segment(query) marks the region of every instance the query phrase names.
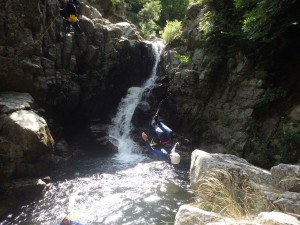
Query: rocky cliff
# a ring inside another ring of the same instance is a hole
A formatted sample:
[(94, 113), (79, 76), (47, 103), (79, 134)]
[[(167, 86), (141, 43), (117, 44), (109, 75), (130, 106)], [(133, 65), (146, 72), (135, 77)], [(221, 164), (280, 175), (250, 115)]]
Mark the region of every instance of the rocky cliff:
[[(259, 43), (257, 49), (250, 48), (251, 42), (242, 44), (235, 39), (215, 40), (219, 37), (217, 33), (212, 36), (204, 38), (204, 31), (198, 26), (207, 11), (207, 6), (200, 3), (191, 5), (188, 9), (183, 23), (184, 35), (183, 39), (176, 39), (167, 46), (161, 66), (161, 77), (165, 92), (160, 98), (168, 97), (162, 107), (166, 113), (161, 115), (171, 121), (175, 130), (179, 130), (197, 146), (212, 152), (234, 153), (245, 158), (257, 165), (269, 167), (279, 162), (299, 162), (300, 133), (299, 94), (300, 81), (299, 76), (299, 54), (300, 46), (297, 40), (300, 33), (300, 26), (292, 26), (288, 29), (278, 38), (270, 43)], [(299, 7), (298, 3), (293, 7)]]
[[(35, 0), (27, 2), (16, 0), (0, 1), (0, 127), (0, 155), (1, 181), (5, 181), (15, 178), (45, 174), (55, 160), (53, 156), (64, 141), (61, 127), (79, 123), (89, 125), (92, 118), (98, 118), (107, 119), (129, 87), (141, 84), (150, 74), (153, 63), (153, 57), (151, 45), (140, 37), (134, 26), (120, 17), (114, 23), (103, 17), (101, 13), (86, 1), (82, 1), (78, 11), (80, 15), (79, 24), (84, 33), (67, 32), (64, 25), (63, 18), (59, 16), (59, 2), (55, 0)], [(111, 13), (115, 12), (106, 5), (106, 17), (116, 18)]]

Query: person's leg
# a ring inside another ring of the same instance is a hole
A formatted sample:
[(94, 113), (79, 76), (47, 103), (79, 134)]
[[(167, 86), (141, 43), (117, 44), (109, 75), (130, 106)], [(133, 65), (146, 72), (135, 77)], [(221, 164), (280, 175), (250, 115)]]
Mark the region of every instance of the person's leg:
[(82, 31), (78, 23), (79, 22), (74, 22), (76, 23), (72, 23), (73, 28), (74, 26), (75, 31), (81, 34), (82, 32)]
[(66, 32), (70, 32), (71, 30), (71, 23), (69, 21), (65, 20), (66, 22)]
[(172, 130), (164, 124), (161, 121), (160, 123), (154, 124), (154, 129), (156, 133), (159, 136), (157, 137), (161, 137), (164, 134), (169, 138), (172, 132)]
[(169, 127), (164, 124), (165, 123), (160, 122), (158, 125), (169, 138), (170, 136), (170, 135), (172, 131)]

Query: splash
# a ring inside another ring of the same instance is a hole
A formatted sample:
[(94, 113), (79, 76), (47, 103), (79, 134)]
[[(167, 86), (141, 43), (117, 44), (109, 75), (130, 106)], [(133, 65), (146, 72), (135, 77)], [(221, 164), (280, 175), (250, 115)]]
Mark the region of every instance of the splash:
[(157, 77), (157, 67), (159, 62), (159, 58), (162, 51), (163, 51), (164, 45), (162, 42), (151, 43), (153, 49), (155, 61), (151, 74), (148, 80), (140, 87), (132, 87), (128, 89), (127, 94), (121, 101), (119, 104), (117, 112), (115, 116), (112, 120), (112, 122), (109, 128), (109, 136), (117, 140), (118, 154), (116, 155), (116, 159), (121, 161), (128, 162), (142, 160), (142, 156), (135, 153), (138, 152), (139, 146), (132, 140), (130, 136), (130, 132), (132, 129), (132, 125), (131, 120), (135, 109), (140, 101), (142, 97), (143, 92), (148, 89), (152, 89), (152, 88)]

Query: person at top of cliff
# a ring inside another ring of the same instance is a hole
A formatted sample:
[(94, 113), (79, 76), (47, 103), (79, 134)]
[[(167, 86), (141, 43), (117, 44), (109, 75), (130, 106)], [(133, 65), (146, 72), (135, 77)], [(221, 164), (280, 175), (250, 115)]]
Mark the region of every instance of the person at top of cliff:
[(57, 219), (57, 223), (58, 221), (57, 225), (86, 225), (79, 222), (80, 221), (72, 220), (70, 219), (67, 214), (61, 214)]
[(157, 138), (153, 138), (151, 141), (151, 146), (156, 146), (157, 148), (162, 147), (171, 142), (171, 140), (173, 132), (170, 128), (160, 121), (158, 117), (158, 114), (156, 113), (152, 120), (151, 125), (153, 126), (154, 130), (157, 135)]
[(82, 31), (79, 25), (79, 21), (78, 17), (77, 8), (80, 4), (80, 0), (66, 0), (59, 2), (61, 3), (61, 7), (60, 14), (64, 19), (66, 23), (66, 29), (68, 33), (71, 29), (71, 25), (75, 30), (75, 31), (81, 34), (82, 32)]
[(179, 144), (179, 142), (176, 142), (171, 151), (170, 154), (163, 148), (159, 149), (153, 147), (150, 143), (148, 139), (148, 135), (144, 132), (142, 132), (142, 138), (145, 142), (146, 146), (148, 149), (150, 151), (155, 155), (159, 157), (160, 159), (167, 160), (171, 160), (169, 161), (173, 164), (179, 164), (181, 159), (179, 154), (176, 152), (176, 148)]

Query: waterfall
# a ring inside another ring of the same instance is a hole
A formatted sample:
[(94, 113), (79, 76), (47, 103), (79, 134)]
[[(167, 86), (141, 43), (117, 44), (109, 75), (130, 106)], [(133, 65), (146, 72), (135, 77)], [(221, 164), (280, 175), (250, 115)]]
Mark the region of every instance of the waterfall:
[(129, 162), (143, 158), (140, 154), (135, 154), (135, 152), (138, 152), (139, 147), (130, 137), (130, 132), (132, 128), (131, 120), (136, 107), (140, 101), (142, 97), (143, 92), (147, 89), (152, 89), (152, 88), (157, 77), (157, 68), (159, 61), (159, 57), (165, 45), (161, 42), (155, 42), (151, 44), (153, 50), (155, 61), (154, 65), (151, 72), (150, 76), (146, 82), (140, 87), (130, 87), (127, 92), (126, 96), (122, 98), (121, 102), (119, 104), (117, 112), (115, 116), (112, 120), (111, 124), (109, 128), (109, 136), (117, 140), (118, 153), (115, 158), (120, 161)]

